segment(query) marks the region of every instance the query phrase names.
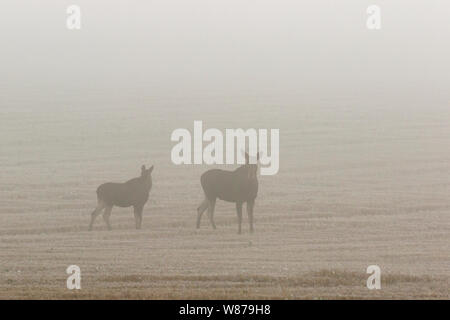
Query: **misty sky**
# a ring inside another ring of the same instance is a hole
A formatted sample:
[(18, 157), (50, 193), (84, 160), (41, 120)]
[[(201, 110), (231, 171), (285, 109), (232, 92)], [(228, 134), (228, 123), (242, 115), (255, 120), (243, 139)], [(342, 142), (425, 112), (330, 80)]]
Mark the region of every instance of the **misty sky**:
[[(11, 98), (36, 95), (48, 97), (57, 94), (83, 95), (110, 92), (148, 96), (200, 95), (205, 94), (236, 95), (280, 94), (363, 95), (377, 94), (407, 96), (417, 95), (443, 102), (449, 102), (450, 64), (450, 3), (446, 0), (345, 0), (341, 1), (317, 0), (313, 1), (285, 0), (154, 0), (147, 1), (129, 0), (44, 0), (40, 1), (18, 0), (2, 0), (0, 7), (0, 33), (2, 42), (0, 54), (0, 96), (4, 104)], [(72, 32), (66, 28), (66, 7), (71, 4), (80, 5), (82, 12), (82, 30)], [(372, 32), (366, 28), (366, 8), (371, 4), (380, 5), (382, 12), (382, 30)]]

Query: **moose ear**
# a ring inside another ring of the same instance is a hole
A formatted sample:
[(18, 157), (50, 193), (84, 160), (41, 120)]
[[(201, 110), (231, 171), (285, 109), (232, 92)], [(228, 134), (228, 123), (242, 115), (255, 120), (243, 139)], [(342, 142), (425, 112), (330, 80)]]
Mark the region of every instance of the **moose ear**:
[(142, 172), (146, 170), (146, 169), (145, 165), (142, 165), (141, 170)]
[(148, 170), (149, 174), (150, 173), (153, 171), (154, 167), (154, 165), (152, 165)]
[(249, 164), (249, 155), (246, 151), (245, 153), (245, 158), (246, 164)]
[(257, 153), (257, 160), (258, 162), (260, 158), (263, 154), (263, 152), (261, 151)]

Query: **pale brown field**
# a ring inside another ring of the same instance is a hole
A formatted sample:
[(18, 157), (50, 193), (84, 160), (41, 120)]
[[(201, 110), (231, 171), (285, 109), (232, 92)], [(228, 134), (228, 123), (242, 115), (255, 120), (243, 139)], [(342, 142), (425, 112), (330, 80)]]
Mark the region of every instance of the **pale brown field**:
[[(75, 106), (62, 103), (13, 101), (0, 110), (0, 299), (239, 299), (243, 298), (306, 299), (420, 299), (449, 299), (450, 268), (450, 112), (447, 106), (397, 105), (339, 101), (314, 100), (228, 99), (221, 97), (204, 99), (131, 101), (109, 105), (78, 102)], [(207, 166), (174, 166), (170, 160), (170, 133), (176, 128), (192, 128), (194, 120), (203, 120), (205, 127), (228, 128), (280, 128), (281, 149), (279, 175), (260, 177), (260, 191), (255, 210), (255, 234), (249, 234), (245, 212), (243, 235), (238, 236), (234, 205), (218, 201), (215, 217), (218, 230), (212, 230), (205, 215), (200, 230), (195, 229), (196, 207), (202, 199), (199, 177)], [(108, 232), (100, 216), (91, 232), (87, 231), (90, 214), (96, 203), (95, 188), (105, 181), (124, 181), (137, 175), (142, 163), (155, 165), (153, 177), (154, 186), (144, 213), (143, 230), (135, 231), (132, 210), (114, 208), (111, 218), (113, 230)], [(66, 267), (73, 264), (80, 266), (82, 274), (81, 291), (71, 291), (66, 288)], [(372, 264), (380, 265), (382, 272), (382, 290), (366, 289), (366, 267)]]

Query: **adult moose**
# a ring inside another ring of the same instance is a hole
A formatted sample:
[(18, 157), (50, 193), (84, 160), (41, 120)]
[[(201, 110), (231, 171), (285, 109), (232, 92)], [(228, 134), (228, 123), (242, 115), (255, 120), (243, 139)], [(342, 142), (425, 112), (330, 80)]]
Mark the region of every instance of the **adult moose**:
[(152, 166), (147, 170), (144, 164), (141, 168), (141, 176), (132, 179), (124, 183), (106, 183), (99, 186), (97, 190), (97, 195), (98, 205), (91, 215), (91, 221), (89, 226), (89, 230), (92, 230), (93, 224), (97, 216), (104, 210), (103, 217), (108, 229), (111, 230), (111, 226), (109, 220), (113, 206), (124, 207), (128, 207), (133, 206), (135, 219), (136, 229), (141, 229), (143, 209), (148, 200), (150, 191), (152, 186), (152, 178), (151, 174), (153, 170), (154, 166)]
[[(229, 171), (218, 169), (211, 169), (202, 174), (201, 179), (201, 184), (205, 195), (205, 199), (200, 205), (197, 210), (197, 228), (199, 228), (202, 215), (208, 208), (208, 214), (212, 227), (216, 229), (214, 218), (214, 211), (217, 198), (228, 202), (232, 202), (236, 204), (236, 208), (238, 220), (238, 234), (241, 234), (242, 212), (243, 203), (247, 203), (247, 213), (249, 218), (250, 232), (253, 232), (253, 211), (258, 189), (257, 171), (258, 167), (257, 163), (250, 164), (248, 153), (245, 153), (245, 164), (233, 171)], [(256, 159), (259, 160), (259, 152)]]

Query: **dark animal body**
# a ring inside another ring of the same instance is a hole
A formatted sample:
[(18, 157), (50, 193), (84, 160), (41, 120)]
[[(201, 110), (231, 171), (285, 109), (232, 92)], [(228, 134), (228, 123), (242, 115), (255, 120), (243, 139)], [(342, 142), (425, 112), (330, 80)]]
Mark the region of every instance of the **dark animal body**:
[(124, 183), (107, 183), (100, 185), (97, 189), (97, 195), (98, 205), (91, 215), (91, 221), (89, 227), (91, 231), (96, 217), (104, 210), (103, 217), (108, 229), (111, 230), (111, 227), (109, 219), (113, 206), (124, 207), (129, 207), (133, 206), (136, 226), (136, 229), (140, 229), (142, 224), (142, 216), (144, 207), (149, 198), (149, 194), (152, 187), (152, 179), (151, 174), (153, 170), (153, 166), (147, 169), (142, 165), (141, 172), (141, 176), (130, 180)]
[(238, 233), (241, 234), (242, 212), (243, 203), (247, 203), (247, 213), (249, 218), (250, 232), (253, 232), (253, 210), (258, 191), (257, 168), (257, 164), (249, 164), (249, 157), (246, 153), (246, 164), (233, 171), (229, 171), (217, 169), (207, 170), (201, 177), (201, 184), (205, 195), (205, 199), (200, 205), (197, 210), (197, 228), (199, 228), (202, 215), (208, 208), (208, 215), (212, 226), (215, 230), (216, 226), (214, 220), (214, 211), (217, 198), (228, 202), (232, 202), (236, 204), (236, 208), (238, 220)]

